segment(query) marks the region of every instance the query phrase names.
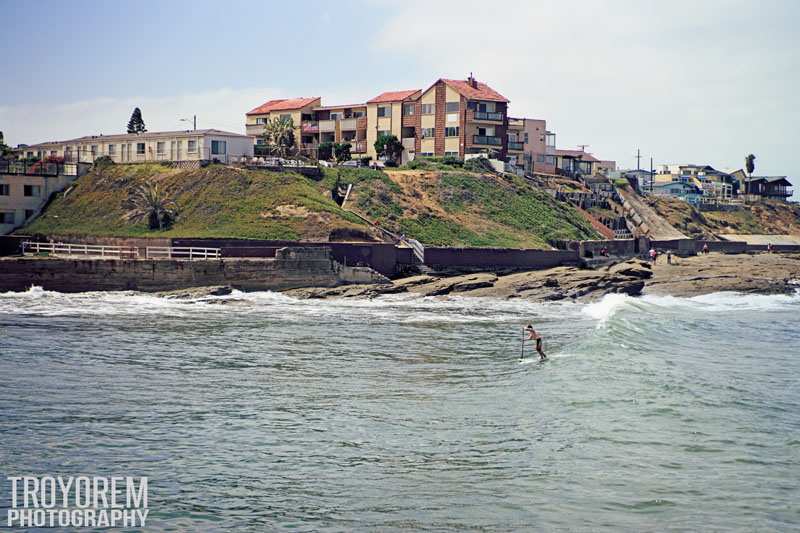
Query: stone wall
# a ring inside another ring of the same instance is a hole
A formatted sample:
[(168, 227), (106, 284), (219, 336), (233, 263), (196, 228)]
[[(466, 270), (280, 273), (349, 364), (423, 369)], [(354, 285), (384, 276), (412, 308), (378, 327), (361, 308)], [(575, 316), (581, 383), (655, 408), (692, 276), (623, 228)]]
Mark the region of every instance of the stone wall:
[(242, 290), (279, 290), (312, 286), (327, 287), (349, 284), (387, 282), (386, 278), (369, 268), (344, 266), (333, 260), (326, 248), (285, 248), (277, 251), (275, 259), (228, 259), (200, 261), (146, 260), (87, 260), (44, 258), (6, 258), (0, 261), (0, 292), (26, 290), (32, 285), (40, 286), (47, 290), (66, 292), (129, 290), (151, 292), (217, 285), (229, 285)]
[(496, 268), (522, 268), (531, 270), (544, 269), (567, 264), (576, 264), (580, 262), (577, 251), (571, 250), (555, 250), (472, 248), (446, 248), (426, 247), (425, 252), (425, 264), (434, 268), (457, 268), (462, 267), (491, 269)]

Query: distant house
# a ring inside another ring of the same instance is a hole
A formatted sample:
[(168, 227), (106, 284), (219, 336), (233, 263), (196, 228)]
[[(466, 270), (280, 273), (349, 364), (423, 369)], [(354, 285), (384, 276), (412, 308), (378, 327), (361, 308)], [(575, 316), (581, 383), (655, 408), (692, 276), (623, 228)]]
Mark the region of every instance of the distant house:
[(589, 176), (595, 173), (595, 165), (601, 161), (590, 153), (583, 150), (577, 150), (555, 149), (557, 173), (564, 175), (573, 177), (582, 176)]
[(700, 203), (703, 196), (702, 192), (696, 185), (684, 182), (677, 181), (673, 182), (652, 184), (652, 194), (656, 195), (667, 196), (683, 200), (691, 204), (696, 205)]
[(791, 182), (784, 176), (753, 176), (745, 180), (744, 194), (768, 199), (786, 201), (793, 194)]

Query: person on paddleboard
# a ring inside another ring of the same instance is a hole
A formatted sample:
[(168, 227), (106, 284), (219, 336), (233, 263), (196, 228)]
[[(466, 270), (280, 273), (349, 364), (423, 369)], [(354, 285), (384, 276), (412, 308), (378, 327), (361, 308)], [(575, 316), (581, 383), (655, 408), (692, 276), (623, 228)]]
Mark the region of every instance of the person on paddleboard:
[(536, 350), (540, 357), (540, 360), (544, 360), (548, 358), (547, 357), (543, 350), (542, 346), (543, 342), (542, 336), (535, 330), (531, 324), (529, 324), (525, 327), (525, 331), (528, 335), (527, 340), (531, 340), (536, 342)]

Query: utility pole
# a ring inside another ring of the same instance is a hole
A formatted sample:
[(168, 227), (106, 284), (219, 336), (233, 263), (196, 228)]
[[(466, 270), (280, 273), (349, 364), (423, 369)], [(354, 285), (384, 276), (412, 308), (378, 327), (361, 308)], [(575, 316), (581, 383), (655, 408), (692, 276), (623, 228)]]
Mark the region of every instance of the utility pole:
[(641, 158), (640, 149), (637, 148), (637, 153), (636, 157), (637, 161), (637, 171), (640, 170), (640, 162)]
[(654, 178), (653, 159), (651, 155), (650, 160), (650, 191), (652, 195), (653, 190)]
[(578, 144), (580, 145), (576, 145), (582, 150), (580, 151), (585, 152), (585, 148), (591, 146), (587, 144)]

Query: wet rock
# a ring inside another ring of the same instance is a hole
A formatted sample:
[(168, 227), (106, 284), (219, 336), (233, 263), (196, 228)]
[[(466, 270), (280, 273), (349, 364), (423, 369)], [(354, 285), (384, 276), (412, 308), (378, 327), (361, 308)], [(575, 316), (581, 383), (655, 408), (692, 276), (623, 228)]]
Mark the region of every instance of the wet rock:
[(233, 290), (231, 286), (211, 286), (209, 287), (202, 287), (182, 289), (170, 291), (165, 291), (156, 293), (157, 296), (169, 299), (195, 299), (204, 298), (212, 296), (222, 296), (231, 294)]

